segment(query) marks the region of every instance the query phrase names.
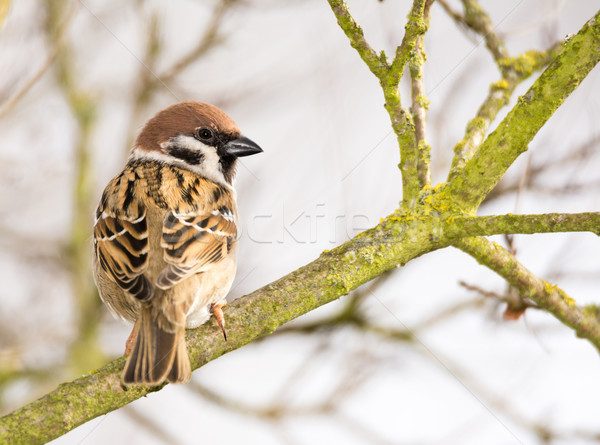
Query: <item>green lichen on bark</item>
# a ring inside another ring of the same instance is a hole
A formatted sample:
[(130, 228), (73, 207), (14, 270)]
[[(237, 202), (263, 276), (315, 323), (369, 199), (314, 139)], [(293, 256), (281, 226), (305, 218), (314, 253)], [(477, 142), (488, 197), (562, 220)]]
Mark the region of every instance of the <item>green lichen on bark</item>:
[(562, 49), (562, 44), (557, 44), (545, 51), (528, 51), (525, 55), (514, 58), (502, 58), (498, 62), (504, 77), (490, 85), (490, 89), (487, 97), (479, 109), (476, 116), (467, 125), (464, 138), (454, 148), (455, 154), (448, 177), (448, 181), (460, 174), (462, 170), (477, 151), (483, 142), (490, 125), (502, 108), (508, 104), (513, 93), (518, 85), (536, 71), (540, 70), (556, 57)]
[(487, 236), (499, 234), (526, 234), (568, 232), (586, 232), (597, 233), (600, 229), (600, 212), (595, 212), (575, 213), (577, 214), (553, 213), (534, 215), (515, 215), (511, 214), (473, 217), (452, 217), (452, 221), (448, 223), (447, 236), (454, 232), (461, 238), (472, 236)]
[(363, 30), (349, 13), (344, 1), (340, 0), (329, 0), (330, 6), (334, 12), (339, 26), (344, 32), (348, 38), (352, 46), (358, 53), (367, 66), (376, 77), (380, 79), (386, 76), (389, 70), (389, 66), (385, 57), (378, 57), (376, 53), (366, 41)]
[(487, 46), (496, 61), (506, 56), (506, 50), (503, 42), (496, 33), (491, 20), (487, 14), (479, 4), (477, 0), (463, 0), (465, 24), (484, 37)]
[[(278, 327), (297, 317), (338, 298), (379, 275), (424, 253), (444, 245), (431, 243), (427, 228), (409, 224), (391, 231), (384, 223), (362, 233), (354, 239), (322, 255), (311, 263), (268, 285), (232, 303), (225, 308), (228, 330), (228, 343), (224, 342), (221, 333), (214, 320), (186, 334), (193, 369), (272, 332)], [(44, 443), (61, 435), (87, 421), (125, 405), (160, 388), (135, 387), (121, 388), (120, 376), (125, 360), (121, 358), (77, 380), (61, 385), (54, 391), (40, 399), (0, 419), (0, 443), (24, 443), (31, 444)], [(24, 430), (21, 425), (34, 425)]]
[[(375, 227), (359, 234), (352, 240), (322, 254), (318, 259), (280, 279), (232, 303), (225, 308), (228, 330), (228, 342), (224, 341), (219, 328), (213, 320), (198, 328), (187, 332), (187, 341), (193, 369), (271, 333), (283, 324), (334, 300), (387, 271), (402, 265), (423, 254), (454, 244), (459, 245), (464, 236), (512, 233), (523, 228), (523, 233), (587, 230), (597, 230), (600, 220), (600, 213), (529, 215), (503, 215), (488, 217), (471, 217), (453, 216), (452, 203), (444, 193), (444, 187), (435, 187), (422, 194), (417, 211), (399, 210), (385, 218)], [(120, 375), (126, 359), (119, 359), (72, 382), (66, 383), (42, 398), (0, 419), (0, 442), (38, 444), (51, 440), (89, 420), (118, 408), (161, 388), (134, 387), (124, 388), (120, 386)], [(569, 317), (569, 325), (596, 345), (596, 326), (580, 326)], [(567, 296), (561, 293), (561, 305), (574, 309)], [(558, 296), (546, 297), (546, 306), (556, 303)], [(551, 311), (561, 320), (567, 316), (556, 308)], [(514, 274), (515, 266), (513, 265), (503, 273)], [(33, 426), (23, 429), (22, 425)]]
[[(411, 81), (411, 93), (412, 105), (410, 110), (414, 119), (415, 129), (415, 139), (417, 147), (417, 174), (419, 190), (431, 185), (431, 175), (430, 166), (431, 148), (427, 142), (426, 127), (426, 118), (429, 102), (425, 95), (424, 76), (424, 66), (426, 59), (423, 34), (419, 34), (416, 39), (416, 43), (409, 62), (409, 70)], [(418, 18), (423, 22), (424, 26), (428, 26), (429, 22), (429, 12), (433, 1), (427, 0), (421, 14), (423, 16)]]
[(458, 205), (465, 210), (477, 208), (485, 197), (497, 183), (519, 155), (526, 151), (529, 143), (538, 131), (555, 111), (583, 80), (600, 59), (600, 12), (594, 18), (584, 25), (580, 32), (564, 45), (562, 50), (550, 65), (540, 76), (525, 95), (520, 97), (517, 104), (499, 125), (497, 129), (489, 135), (477, 151), (477, 156), (472, 156), (460, 172), (455, 172), (448, 185), (450, 191)]
[(403, 73), (405, 65), (409, 62), (410, 58), (415, 56), (415, 48), (418, 43), (418, 38), (427, 32), (429, 25), (428, 21), (425, 17), (426, 0), (415, 0), (411, 9), (407, 17), (407, 22), (405, 26), (405, 34), (401, 44), (397, 48), (395, 58), (391, 65), (386, 82), (387, 85), (398, 85)]
[(521, 78), (526, 78), (530, 76), (542, 66), (546, 63), (546, 54), (533, 50), (524, 53), (516, 57), (508, 57), (500, 59), (498, 63), (505, 77), (509, 77), (512, 70)]

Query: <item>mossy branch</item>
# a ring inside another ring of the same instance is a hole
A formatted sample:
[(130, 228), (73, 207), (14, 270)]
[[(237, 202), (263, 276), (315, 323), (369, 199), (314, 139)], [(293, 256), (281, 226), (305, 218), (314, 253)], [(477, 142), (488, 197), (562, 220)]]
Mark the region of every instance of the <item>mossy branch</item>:
[[(385, 107), (390, 117), (400, 150), (400, 162), (399, 166), (402, 176), (403, 193), (402, 204), (406, 209), (414, 207), (419, 191), (429, 183), (429, 149), (424, 138), (420, 141), (415, 126), (413, 116), (403, 109), (398, 86), (405, 66), (410, 59), (413, 66), (413, 74), (415, 67), (420, 72), (425, 61), (424, 51), (422, 47), (422, 38), (429, 26), (429, 11), (432, 3), (424, 0), (414, 0), (412, 8), (407, 17), (407, 23), (405, 27), (405, 34), (401, 45), (397, 47), (395, 58), (390, 67), (386, 82), (381, 82), (385, 99)], [(424, 137), (424, 113), (426, 100), (422, 91), (416, 94), (417, 111), (423, 112), (416, 118)], [(423, 83), (421, 79), (416, 82)]]
[[(336, 299), (370, 280), (423, 254), (453, 244), (491, 265), (517, 262), (507, 253), (497, 254), (498, 247), (494, 247), (492, 259), (485, 259), (482, 252), (488, 241), (477, 238), (473, 241), (466, 237), (503, 233), (528, 233), (570, 231), (597, 231), (600, 226), (600, 213), (575, 214), (507, 215), (485, 217), (425, 218), (415, 214), (399, 217), (395, 214), (384, 219), (381, 224), (360, 234), (352, 240), (322, 255), (313, 262), (254, 292), (231, 303), (226, 309), (229, 342), (224, 342), (219, 328), (213, 321), (187, 333), (187, 342), (194, 370), (228, 352), (232, 351), (276, 330), (280, 326), (320, 306)], [(43, 443), (59, 436), (87, 421), (118, 408), (161, 388), (133, 387), (126, 389), (120, 386), (120, 375), (126, 359), (121, 358), (74, 381), (60, 385), (57, 389), (38, 400), (0, 419), (0, 443)], [(587, 319), (585, 329), (574, 321), (574, 315), (567, 314), (562, 306), (556, 307), (556, 299), (563, 296), (553, 296), (540, 287), (540, 280), (527, 271), (527, 282), (519, 277), (524, 273), (519, 265), (515, 273), (515, 267), (502, 269), (510, 283), (517, 283), (521, 292), (526, 292), (528, 284), (533, 283), (535, 292), (542, 292), (542, 296), (528, 296), (571, 326), (577, 329), (578, 334), (587, 338), (600, 348), (600, 324), (596, 318), (596, 326), (590, 327)], [(30, 426), (23, 430), (22, 425)]]
[[(420, 156), (419, 148), (412, 116), (402, 106), (398, 86), (406, 65), (411, 57), (417, 57), (415, 50), (418, 39), (428, 30), (429, 20), (427, 3), (432, 4), (424, 0), (415, 0), (408, 16), (402, 43), (397, 47), (394, 60), (390, 64), (383, 51), (378, 55), (368, 43), (361, 28), (352, 17), (345, 3), (341, 0), (328, 0), (339, 25), (350, 41), (352, 47), (355, 48), (366, 65), (377, 78), (382, 88), (385, 100), (385, 107), (390, 117), (393, 130), (396, 134), (400, 151), (400, 162), (399, 167), (402, 173), (403, 193), (403, 206), (410, 209), (415, 205), (418, 194), (426, 181), (420, 181), (418, 170), (419, 162), (428, 161), (428, 155)], [(427, 176), (425, 171), (421, 176), (423, 180)]]
[(336, 17), (339, 26), (343, 30), (350, 41), (351, 46), (356, 50), (361, 58), (373, 74), (380, 80), (386, 77), (390, 67), (384, 53), (379, 56), (366, 40), (362, 28), (356, 22), (348, 10), (347, 6), (343, 0), (329, 0), (329, 4)]
[(525, 234), (571, 232), (590, 232), (600, 236), (600, 212), (571, 213), (556, 213), (525, 215), (502, 215), (467, 217), (450, 217), (448, 227), (445, 231), (447, 236), (454, 238), (461, 238), (477, 236), (486, 236), (502, 234)]
[[(322, 255), (311, 263), (245, 297), (238, 299), (225, 308), (228, 327), (228, 343), (224, 342), (222, 335), (214, 322), (210, 322), (194, 330), (188, 331), (187, 342), (193, 370), (260, 337), (268, 334), (287, 322), (320, 306), (336, 299), (384, 272), (403, 264), (420, 255), (444, 245), (431, 239), (427, 225), (416, 226), (405, 221), (386, 221), (378, 226), (360, 234), (352, 240)], [(125, 362), (123, 357), (76, 380), (60, 385), (57, 389), (34, 402), (0, 418), (0, 443), (16, 443), (39, 444), (47, 442), (96, 417), (107, 413), (161, 388), (133, 387), (126, 389), (120, 386), (120, 374)]]
[(544, 52), (529, 51), (515, 58), (505, 58), (500, 62), (506, 68), (502, 70), (504, 74), (500, 80), (491, 84), (488, 95), (480, 107), (475, 118), (468, 122), (464, 137), (454, 148), (455, 154), (448, 177), (448, 181), (460, 174), (468, 161), (482, 144), (490, 126), (502, 108), (508, 104), (516, 87), (523, 81), (530, 77), (533, 73), (540, 70), (547, 65), (560, 53), (564, 46), (561, 41)]
[[(411, 81), (411, 96), (412, 102), (410, 110), (414, 120), (415, 130), (415, 139), (418, 151), (417, 168), (417, 172), (420, 189), (431, 185), (430, 158), (431, 148), (427, 142), (426, 129), (426, 114), (429, 106), (429, 102), (426, 96), (424, 82), (424, 66), (426, 58), (423, 35), (418, 34), (412, 57), (409, 63), (409, 69)], [(423, 20), (427, 23), (429, 22), (430, 12), (433, 0), (427, 0), (423, 12)]]
[(600, 60), (600, 11), (592, 19), (587, 22), (577, 34), (568, 41), (555, 59), (534, 83), (527, 93), (521, 97), (516, 105), (499, 125), (497, 129), (488, 136), (476, 153), (467, 163), (463, 170), (449, 181), (447, 190), (458, 206), (466, 212), (473, 212), (497, 183), (519, 155), (526, 151), (529, 143), (538, 131), (565, 100), (575, 89)]
[(395, 57), (390, 67), (387, 82), (388, 84), (397, 86), (403, 74), (404, 67), (413, 55), (414, 50), (417, 46), (419, 38), (425, 34), (429, 26), (429, 11), (432, 2), (424, 0), (414, 0), (412, 7), (407, 17), (407, 23), (405, 26), (405, 33), (401, 45), (397, 47)]
[(500, 60), (508, 55), (503, 42), (496, 33), (491, 20), (487, 13), (482, 9), (477, 0), (462, 0), (464, 11), (464, 23), (484, 38), (486, 46), (496, 61)]
[(600, 325), (598, 316), (595, 311), (576, 305), (575, 301), (566, 294), (563, 290), (552, 284), (539, 278), (517, 261), (510, 252), (497, 244), (481, 237), (459, 239), (454, 245), (475, 258), (481, 264), (486, 266), (497, 273), (519, 292), (523, 298), (528, 298), (553, 315), (564, 324), (574, 329), (579, 337), (587, 339), (600, 351)]

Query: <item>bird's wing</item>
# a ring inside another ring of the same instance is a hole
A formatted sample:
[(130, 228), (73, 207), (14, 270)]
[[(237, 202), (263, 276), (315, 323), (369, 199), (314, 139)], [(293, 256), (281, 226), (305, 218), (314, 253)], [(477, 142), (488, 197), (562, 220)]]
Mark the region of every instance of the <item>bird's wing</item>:
[(125, 202), (126, 208), (115, 208), (116, 199), (107, 199), (109, 188), (107, 187), (97, 211), (93, 233), (94, 245), (94, 251), (97, 261), (110, 279), (126, 292), (139, 300), (148, 300), (152, 295), (153, 289), (148, 279), (143, 275), (148, 266), (148, 231), (145, 206), (130, 193)]
[(189, 207), (167, 212), (163, 224), (161, 246), (164, 250), (163, 256), (167, 266), (159, 275), (156, 284), (160, 289), (166, 289), (171, 287), (194, 274), (208, 270), (226, 258), (231, 250), (237, 234), (236, 217), (232, 201), (228, 193), (222, 193), (223, 198), (230, 199), (219, 199), (207, 208)]

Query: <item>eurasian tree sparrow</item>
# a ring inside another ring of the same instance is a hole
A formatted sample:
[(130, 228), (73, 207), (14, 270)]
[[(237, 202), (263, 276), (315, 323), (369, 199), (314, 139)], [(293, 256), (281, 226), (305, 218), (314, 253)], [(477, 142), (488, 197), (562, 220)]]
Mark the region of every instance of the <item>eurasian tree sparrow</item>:
[(97, 210), (94, 228), (94, 277), (102, 300), (113, 313), (135, 324), (127, 343), (126, 354), (130, 353), (122, 375), (123, 384), (158, 385), (165, 380), (176, 383), (188, 382), (192, 374), (185, 341), (185, 328), (193, 328), (205, 323), (213, 312), (225, 336), (222, 308), (236, 272), (237, 222), (236, 194), (232, 185), (237, 158), (262, 152), (258, 145), (243, 135), (230, 117), (214, 106), (198, 102), (184, 102), (166, 108), (148, 121), (137, 138), (124, 170), (107, 185)]

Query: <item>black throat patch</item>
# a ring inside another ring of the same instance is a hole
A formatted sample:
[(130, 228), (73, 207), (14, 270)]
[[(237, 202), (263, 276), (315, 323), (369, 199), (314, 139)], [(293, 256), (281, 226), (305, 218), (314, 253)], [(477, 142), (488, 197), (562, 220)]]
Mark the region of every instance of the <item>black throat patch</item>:
[(221, 166), (221, 170), (226, 181), (231, 185), (236, 172), (236, 164), (237, 158), (233, 156), (229, 155), (220, 156), (219, 162)]
[(168, 150), (170, 155), (183, 161), (190, 165), (199, 165), (203, 161), (204, 155), (198, 151), (190, 150), (190, 149), (178, 146), (171, 146)]

